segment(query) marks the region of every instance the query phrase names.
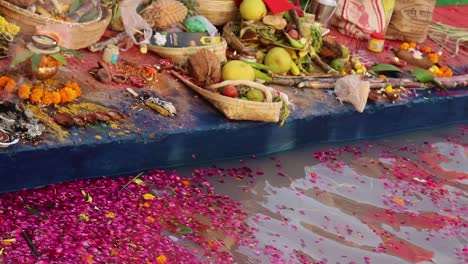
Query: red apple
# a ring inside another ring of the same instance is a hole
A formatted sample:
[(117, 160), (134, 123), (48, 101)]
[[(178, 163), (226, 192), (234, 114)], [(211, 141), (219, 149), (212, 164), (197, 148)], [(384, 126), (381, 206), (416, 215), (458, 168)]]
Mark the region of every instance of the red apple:
[(292, 38), (296, 40), (298, 40), (300, 36), (299, 35), (298, 31), (294, 29), (292, 29), (288, 31), (287, 34)]
[(222, 91), (222, 95), (234, 98), (238, 97), (238, 92), (236, 87), (232, 85), (229, 85), (225, 87)]

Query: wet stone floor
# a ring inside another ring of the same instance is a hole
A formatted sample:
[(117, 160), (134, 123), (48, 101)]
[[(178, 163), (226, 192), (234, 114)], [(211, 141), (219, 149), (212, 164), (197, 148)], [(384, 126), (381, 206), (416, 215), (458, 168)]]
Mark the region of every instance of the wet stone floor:
[(246, 159), (209, 164), (169, 171), (155, 170), (126, 177), (83, 180), (52, 185), (43, 188), (0, 195), (0, 263), (266, 263), (375, 263), (379, 264), (408, 263), (468, 263), (467, 223), (468, 211), (468, 125), (457, 126), (417, 132), (373, 140), (313, 146), (265, 157), (250, 157)]

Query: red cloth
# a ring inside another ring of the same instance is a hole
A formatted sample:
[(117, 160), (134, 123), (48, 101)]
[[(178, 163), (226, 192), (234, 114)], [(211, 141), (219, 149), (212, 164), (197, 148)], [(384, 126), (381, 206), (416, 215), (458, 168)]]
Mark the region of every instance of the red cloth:
[[(348, 47), (351, 52), (357, 52), (361, 57), (364, 62), (369, 64), (376, 63), (388, 63), (393, 56), (392, 52), (383, 52), (377, 53), (367, 50), (368, 40), (360, 40), (341, 34), (334, 29), (332, 29), (330, 35), (335, 36), (338, 42)], [(438, 22), (457, 27), (466, 27), (466, 14), (468, 14), (468, 5), (460, 5), (456, 6), (436, 6), (433, 13), (433, 21)], [(463, 56), (460, 52), (458, 56), (454, 56), (444, 49), (443, 50), (442, 63), (453, 67), (458, 66), (468, 66), (468, 56)], [(385, 45), (388, 49), (389, 47), (398, 48), (402, 41), (385, 40)], [(423, 44), (430, 46), (432, 50), (439, 50), (442, 48), (429, 38)], [(468, 49), (462, 48), (466, 51)]]
[(266, 5), (272, 14), (275, 14), (280, 13), (291, 10), (295, 8), (295, 6), (291, 4), (288, 0), (263, 0)]

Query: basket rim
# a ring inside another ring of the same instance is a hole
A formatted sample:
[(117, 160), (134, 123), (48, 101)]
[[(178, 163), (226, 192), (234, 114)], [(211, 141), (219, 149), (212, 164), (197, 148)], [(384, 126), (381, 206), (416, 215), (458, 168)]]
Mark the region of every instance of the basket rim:
[[(214, 99), (218, 99), (223, 101), (225, 102), (238, 104), (238, 103), (254, 105), (261, 106), (275, 106), (279, 105), (283, 106), (281, 101), (277, 102), (264, 102), (248, 101), (236, 98), (233, 98), (226, 96), (221, 95), (207, 90), (197, 85), (185, 78), (181, 75), (175, 72), (171, 73), (175, 76), (185, 84), (193, 89), (197, 92), (202, 94), (203, 96), (203, 93), (209, 93), (211, 94), (209, 95), (214, 97)], [(198, 89), (199, 91), (196, 90)]]
[(227, 43), (225, 39), (223, 37), (222, 40), (220, 43), (216, 43), (207, 45), (198, 46), (180, 47), (166, 47), (154, 45), (148, 45), (148, 48), (163, 50), (180, 50), (184, 49), (187, 50), (194, 49), (207, 48), (221, 46), (227, 46)]
[(56, 24), (62, 24), (74, 26), (85, 26), (100, 23), (106, 20), (106, 17), (110, 15), (109, 14), (108, 9), (101, 6), (100, 11), (101, 9), (101, 15), (99, 19), (94, 20), (80, 23), (81, 22), (69, 22), (52, 18), (50, 18), (34, 13), (27, 11), (23, 8), (19, 7), (4, 0), (0, 0), (0, 6), (3, 6), (16, 13), (47, 22), (52, 22)]

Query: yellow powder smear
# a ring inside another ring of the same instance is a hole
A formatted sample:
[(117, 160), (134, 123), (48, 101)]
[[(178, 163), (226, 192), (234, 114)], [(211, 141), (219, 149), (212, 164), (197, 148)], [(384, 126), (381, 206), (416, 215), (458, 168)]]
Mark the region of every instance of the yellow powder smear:
[(62, 142), (66, 140), (69, 134), (68, 131), (64, 130), (61, 126), (54, 122), (51, 117), (47, 114), (39, 107), (35, 105), (28, 104), (27, 107), (33, 112), (35, 117), (37, 118), (51, 130), (51, 134), (55, 136), (60, 142)]
[(77, 103), (61, 106), (58, 107), (58, 110), (63, 113), (73, 114), (71, 115), (81, 114), (87, 112), (102, 111), (106, 112), (110, 109), (103, 106), (92, 103), (87, 102), (83, 102), (81, 103)]

